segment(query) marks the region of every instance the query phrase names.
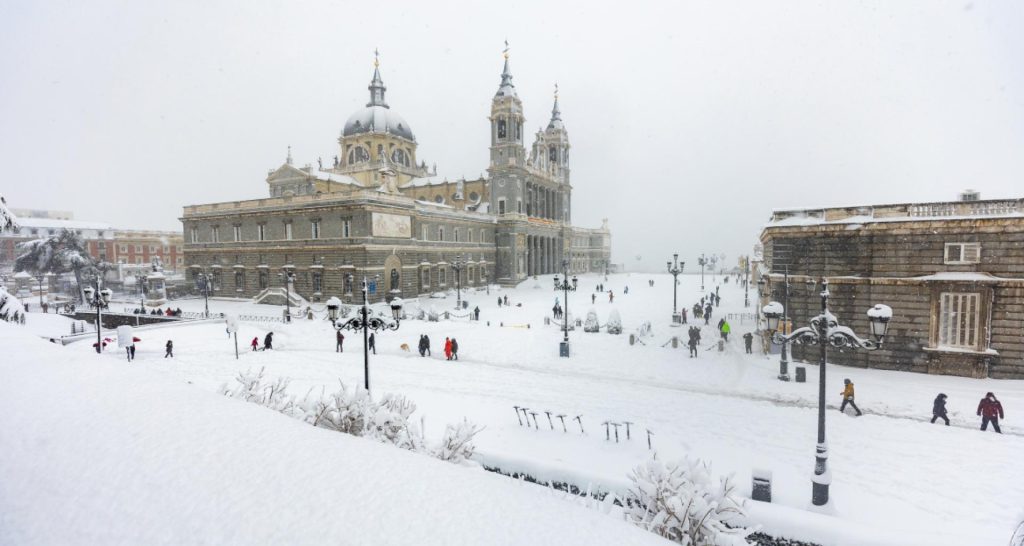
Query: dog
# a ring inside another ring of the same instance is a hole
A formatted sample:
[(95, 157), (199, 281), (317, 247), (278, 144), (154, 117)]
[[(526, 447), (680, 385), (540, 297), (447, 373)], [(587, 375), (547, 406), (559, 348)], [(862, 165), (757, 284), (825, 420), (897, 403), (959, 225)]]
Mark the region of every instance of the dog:
[(406, 343), (404, 343), (400, 345), (401, 350), (405, 351), (406, 352), (410, 352), (410, 348), (408, 344)]

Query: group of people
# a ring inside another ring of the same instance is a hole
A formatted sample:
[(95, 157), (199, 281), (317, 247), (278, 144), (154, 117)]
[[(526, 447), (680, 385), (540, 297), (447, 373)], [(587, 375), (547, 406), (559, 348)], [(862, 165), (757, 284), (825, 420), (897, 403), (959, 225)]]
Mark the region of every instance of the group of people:
[(553, 313), (553, 317), (557, 320), (557, 319), (561, 319), (564, 315), (564, 311), (559, 301), (556, 297), (555, 303), (552, 309)]
[(697, 356), (697, 351), (701, 338), (700, 327), (696, 326), (693, 326), (688, 329), (689, 341), (688, 339), (689, 356), (692, 358)]
[(729, 323), (723, 317), (718, 323), (718, 329), (720, 333), (721, 338), (726, 342), (728, 342), (728, 336), (731, 331), (731, 327)]
[(499, 308), (503, 306), (509, 306), (509, 302), (507, 294), (503, 296), (498, 296), (497, 298), (498, 306)]
[[(343, 345), (345, 337), (340, 329), (336, 331), (336, 352), (343, 353)], [(375, 333), (371, 332), (367, 339), (367, 350), (373, 352), (371, 353), (376, 354), (375, 339)]]
[[(453, 337), (446, 337), (444, 347), (444, 353), (447, 360), (458, 360), (458, 350), (459, 348), (457, 340)], [(418, 344), (418, 350), (421, 357), (429, 356), (431, 355), (430, 346), (430, 340), (428, 336), (421, 333)]]
[(162, 310), (158, 308), (148, 312), (143, 308), (137, 308), (133, 310), (133, 314), (144, 314), (158, 316), (166, 316), (170, 317), (179, 316), (182, 314), (182, 310), (179, 308), (175, 309), (167, 308), (166, 310)]
[[(990, 423), (995, 432), (1001, 434), (1001, 430), (999, 424), (999, 419), (1005, 419), (1004, 411), (1000, 401), (996, 397), (993, 392), (988, 392), (983, 399), (979, 402), (976, 412), (977, 416), (982, 417), (980, 430), (986, 431)], [(930, 422), (935, 423), (937, 419), (942, 419), (948, 427), (950, 425), (946, 405), (947, 395), (943, 393), (939, 393), (933, 403), (933, 416)]]
[(260, 348), (259, 343), (259, 337), (255, 336), (252, 340), (250, 344), (252, 351), (265, 350), (273, 350), (273, 332), (271, 331), (266, 334), (264, 338), (264, 343), (262, 348)]

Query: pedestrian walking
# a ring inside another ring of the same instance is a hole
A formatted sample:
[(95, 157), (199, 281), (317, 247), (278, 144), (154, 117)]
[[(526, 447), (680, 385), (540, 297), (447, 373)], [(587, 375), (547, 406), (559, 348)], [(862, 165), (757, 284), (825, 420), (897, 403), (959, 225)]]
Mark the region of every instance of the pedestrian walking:
[(444, 348), (444, 353), (448, 361), (452, 360), (452, 344), (450, 338), (446, 337)]
[(453, 337), (451, 340), (451, 348), (452, 360), (458, 360), (458, 345), (457, 340)]
[[(336, 352), (340, 353), (343, 352), (343, 344), (345, 337), (340, 330), (336, 332)], [(254, 338), (254, 343), (256, 341)]]
[(936, 420), (940, 418), (945, 421), (946, 426), (951, 425), (947, 415), (946, 402), (947, 396), (943, 393), (939, 393), (933, 403), (933, 416), (930, 422), (934, 424)]
[(704, 311), (704, 312), (706, 320), (706, 325), (710, 319), (712, 315), (713, 307), (710, 301), (706, 304)]
[(612, 290), (610, 290), (608, 291), (609, 303), (612, 303), (614, 298), (614, 294)]
[(132, 344), (128, 346), (128, 350), (130, 355), (129, 361), (134, 361), (135, 357), (136, 348), (134, 340)]
[(421, 334), (418, 341), (418, 351), (422, 358), (423, 357), (425, 356), (425, 345), (424, 336), (425, 335)]
[(474, 319), (475, 321), (479, 321), (480, 309), (477, 305), (474, 309)]
[[(167, 357), (174, 358), (173, 351), (173, 340), (168, 339), (165, 345), (165, 354), (164, 358), (169, 358)], [(254, 344), (256, 341), (254, 338)]]
[(374, 332), (369, 334), (368, 343), (368, 350), (372, 351), (374, 355), (376, 355), (375, 340), (375, 336)]
[(497, 299), (498, 307), (500, 308), (502, 305), (502, 297), (500, 296), (499, 295)]
[(728, 336), (731, 331), (731, 327), (729, 323), (723, 319), (720, 327), (720, 331), (722, 339), (726, 342), (728, 342)]
[(596, 303), (596, 294), (592, 293), (592, 304)]
[(988, 392), (985, 397), (980, 402), (977, 411), (977, 415), (982, 416), (981, 430), (985, 432), (989, 423), (991, 423), (995, 432), (1001, 434), (1001, 430), (999, 426), (999, 419), (1004, 419), (1004, 412), (1001, 404), (992, 392)]
[(753, 333), (748, 332), (743, 335), (745, 350), (745, 354), (752, 354), (752, 349)]
[(430, 344), (430, 340), (428, 336), (424, 334), (424, 339), (426, 355), (429, 356), (433, 356), (431, 355)]
[(507, 294), (505, 295), (504, 296), (504, 305), (507, 306), (509, 305), (509, 302)]
[(250, 344), (253, 352), (255, 352), (258, 350), (259, 342), (258, 336), (255, 336), (252, 340)]
[(264, 339), (264, 344), (263, 349), (264, 351), (273, 349), (272, 342), (273, 344), (273, 332), (268, 332)]
[(682, 324), (688, 324), (687, 315), (687, 310), (685, 307), (681, 309), (681, 318)]
[(854, 385), (849, 378), (844, 379), (844, 389), (841, 393), (843, 400), (841, 404), (840, 411), (843, 413), (847, 404), (851, 405), (856, 411), (858, 416), (862, 415), (862, 413), (854, 402), (855, 393), (854, 395)]

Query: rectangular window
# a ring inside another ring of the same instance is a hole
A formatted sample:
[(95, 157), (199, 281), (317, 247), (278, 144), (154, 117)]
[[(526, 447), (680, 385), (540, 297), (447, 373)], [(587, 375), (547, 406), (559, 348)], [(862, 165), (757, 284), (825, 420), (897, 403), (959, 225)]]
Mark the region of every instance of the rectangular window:
[(438, 230), (438, 240), (440, 241), (444, 241), (444, 227), (439, 225)]
[(430, 281), (430, 272), (429, 268), (425, 267), (421, 269), (420, 276), (420, 291), (424, 292), (429, 289)]
[(343, 276), (343, 293), (351, 297), (352, 293), (353, 283), (353, 279), (352, 275), (347, 274)]
[(467, 233), (468, 237), (470, 243), (474, 242), (474, 233), (472, 229), (467, 229)]
[(318, 272), (314, 272), (312, 275), (312, 285), (314, 293), (322, 293), (322, 273)]
[(235, 270), (235, 287), (237, 292), (241, 292), (244, 291), (244, 272), (241, 270)]
[(268, 283), (269, 273), (265, 269), (261, 269), (258, 276), (259, 284), (259, 289), (263, 290), (268, 288)]
[(504, 215), (506, 211), (505, 199), (500, 199), (498, 202), (498, 211), (499, 215)]
[(293, 238), (292, 224), (293, 223), (289, 222), (285, 224), (285, 239), (288, 240), (292, 240)]
[(234, 242), (240, 242), (242, 239), (242, 235), (241, 226), (233, 226), (233, 234)]
[[(198, 243), (199, 241), (198, 233), (198, 229), (194, 227), (190, 229), (190, 241), (193, 243)], [(127, 247), (123, 245), (122, 250), (123, 252), (127, 252)]]
[(135, 252), (140, 254), (143, 252), (142, 245), (135, 245)]
[(219, 227), (215, 226), (211, 228), (211, 241), (215, 243), (219, 243)]
[(343, 219), (341, 225), (341, 233), (343, 238), (347, 238), (351, 237), (351, 219)]
[(315, 220), (311, 222), (311, 239), (320, 239), (320, 220)]
[[(198, 242), (195, 240), (197, 237), (197, 232), (195, 228), (191, 229), (192, 242)], [(127, 245), (121, 245), (120, 248), (120, 252), (124, 254), (128, 253), (128, 249)]]
[(445, 286), (446, 282), (446, 271), (445, 266), (441, 265), (438, 269), (438, 280), (439, 286)]
[(217, 291), (221, 290), (221, 271), (218, 269), (214, 269), (212, 276), (212, 290)]
[(486, 242), (486, 231), (483, 229), (481, 229), (480, 232), (480, 242), (482, 243)]
[(978, 344), (980, 309), (979, 305), (980, 295), (976, 293), (940, 293), (940, 305), (938, 343), (939, 347), (948, 347), (972, 349), (977, 349)]
[(169, 254), (170, 250), (170, 247), (168, 246), (163, 246), (163, 248), (162, 250), (165, 255)]
[(980, 243), (946, 243), (944, 251), (944, 264), (974, 264), (980, 262), (981, 247)]
[(518, 213), (522, 213), (523, 211), (523, 204), (521, 199), (519, 200), (517, 200), (517, 211)]
[(259, 241), (263, 241), (266, 239), (265, 234), (265, 227), (267, 227), (263, 224), (259, 224), (258, 226), (257, 224), (257, 238)]
[(152, 245), (149, 248), (149, 252), (152, 253), (156, 253), (156, 246)]
[(421, 227), (422, 231), (422, 235), (421, 240), (424, 241), (428, 240), (428, 226), (424, 225), (422, 226)]
[(453, 233), (455, 242), (459, 242), (460, 238), (460, 229), (458, 228), (454, 228), (454, 232)]

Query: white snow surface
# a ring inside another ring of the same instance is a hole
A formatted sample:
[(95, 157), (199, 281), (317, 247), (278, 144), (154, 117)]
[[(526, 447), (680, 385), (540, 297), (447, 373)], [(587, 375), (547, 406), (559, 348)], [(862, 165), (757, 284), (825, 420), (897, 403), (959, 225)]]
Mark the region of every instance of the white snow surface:
[[(583, 275), (565, 310), (578, 314), (592, 307), (601, 318), (620, 310), (626, 335), (650, 320), (654, 334), (631, 347), (626, 336), (569, 331), (572, 358), (558, 358), (559, 326), (542, 324), (551, 311), (551, 276), (528, 281), (516, 289), (463, 290), (462, 299), (481, 309), (481, 322), (404, 320), (399, 330), (379, 333), (370, 363), (373, 394), (400, 393), (415, 401), (429, 441), (439, 438), (446, 424), (469, 419), (487, 428), (475, 438), (477, 462), (616, 492), (626, 491), (628, 471), (648, 458), (646, 430), (659, 457), (693, 456), (710, 462), (718, 475), (734, 473), (743, 495), (749, 495), (753, 468), (769, 470), (773, 477), (773, 504), (748, 502), (751, 522), (774, 534), (818, 542), (824, 546), (1005, 544), (1020, 519), (1024, 488), (1018, 468), (1024, 448), (1024, 381), (959, 378), (828, 365), (826, 390), (832, 502), (822, 511), (809, 510), (815, 444), (818, 367), (807, 365), (808, 383), (778, 382), (778, 355), (744, 355), (742, 335), (754, 329), (753, 315), (760, 309), (751, 289), (751, 307), (743, 307), (743, 290), (707, 274), (707, 292), (719, 285), (723, 304), (703, 327), (702, 347), (696, 360), (667, 342), (685, 331), (671, 327), (672, 276), (625, 273), (608, 277)], [(346, 455), (319, 455), (318, 430), (277, 437), (279, 414), (254, 406), (255, 415), (221, 401), (196, 403), (242, 371), (266, 367), (267, 377), (292, 377), (291, 392), (363, 383), (362, 336), (347, 334), (344, 354), (334, 352), (334, 336), (322, 305), (314, 305), (319, 320), (296, 320), (293, 324), (242, 322), (238, 336), (243, 353), (238, 361), (222, 324), (177, 324), (146, 333), (130, 368), (119, 350), (96, 356), (89, 342), (53, 349), (69, 355), (63, 369), (84, 370), (74, 381), (88, 381), (101, 370), (115, 393), (136, 388), (125, 379), (172, 390), (155, 398), (158, 417), (186, 390), (188, 397), (186, 422), (149, 433), (145, 419), (117, 414), (113, 426), (163, 450), (162, 435), (171, 434), (174, 455), (151, 455), (166, 465), (197, 452), (207, 459), (222, 451), (245, 470), (222, 482), (214, 471), (212, 490), (186, 485), (203, 510), (229, 510), (206, 502), (204, 494), (233, 499), (247, 507), (266, 477), (255, 469), (271, 466), (290, 514), (294, 503), (320, 514), (310, 503), (292, 497), (324, 499), (319, 486), (332, 487), (330, 469), (343, 465), (354, 439), (332, 437), (322, 442), (344, 442)], [(34, 387), (31, 404), (21, 393), (24, 381), (46, 372), (40, 383), (65, 381), (32, 352), (32, 376), (5, 374), (4, 389), (14, 394), (0, 397), (11, 409), (0, 411), (0, 446), (15, 445), (19, 456), (0, 452), (0, 483), (7, 484), (12, 459), (42, 458), (36, 473), (68, 464), (41, 450), (47, 444), (19, 434), (36, 419), (56, 428), (50, 444), (59, 444), (61, 435), (82, 438), (52, 413), (67, 407), (76, 424), (98, 404), (148, 408), (146, 400), (131, 392), (115, 395), (90, 387), (87, 400), (66, 399), (73, 386)], [(1003, 435), (979, 431), (975, 408), (987, 391), (994, 391), (1004, 405)], [(280, 317), (279, 307), (213, 299), (210, 311)], [(863, 418), (838, 413), (843, 377), (853, 379)], [(679, 305), (687, 308), (700, 299), (700, 274), (680, 276)], [(947, 393), (951, 427), (930, 424), (932, 401), (939, 392)], [(602, 421), (632, 422), (631, 439), (607, 440)], [(247, 353), (248, 340), (274, 330), (276, 351)], [(719, 338), (714, 325), (724, 316), (733, 327), (724, 353), (713, 349)], [(513, 404), (536, 410), (539, 430), (519, 425)], [(442, 348), (446, 336), (459, 339), (459, 361), (445, 361)], [(415, 350), (420, 333), (430, 335), (434, 356), (422, 359)], [(533, 544), (573, 541), (543, 529), (533, 533)], [(591, 305), (591, 291), (599, 281), (617, 294), (613, 304), (600, 294)], [(262, 444), (233, 436), (233, 419), (243, 424)], [(172, 301), (169, 305), (188, 311), (202, 310), (203, 300)], [(427, 300), (439, 311), (455, 308), (453, 290), (446, 299)], [(161, 359), (166, 338), (174, 338), (176, 359)], [(193, 430), (181, 439), (178, 427), (230, 435), (229, 442)], [(78, 477), (59, 474), (66, 481), (100, 483), (89, 471)], [(94, 503), (85, 509), (90, 515), (117, 513)], [(575, 519), (562, 523), (577, 532), (591, 525)], [(506, 502), (497, 489), (477, 499)], [(411, 313), (424, 301), (406, 297), (405, 306)], [(460, 543), (501, 543), (496, 535)], [(62, 488), (45, 476), (31, 478), (57, 490)], [(498, 295), (507, 295), (512, 306), (497, 308)], [(127, 457), (128, 462), (151, 457), (137, 450)], [(580, 415), (587, 433), (581, 435), (574, 416)], [(343, 472), (361, 476), (365, 472), (345, 466)], [(309, 482), (313, 492), (298, 490), (300, 482)], [(452, 472), (451, 466), (418, 475)], [(289, 457), (289, 465), (264, 458)], [(515, 491), (545, 490), (525, 484)], [(351, 484), (339, 479), (341, 496)], [(564, 433), (557, 414), (567, 415)], [(308, 467), (322, 467), (311, 480)], [(898, 305), (891, 320), (901, 321)]]
[(0, 324), (0, 344), (6, 348), (0, 367), (4, 378), (0, 405), (0, 544), (510, 544), (664, 544), (660, 538), (602, 513), (561, 499), (544, 489), (470, 467), (458, 466), (368, 440), (316, 428), (253, 404), (231, 399), (140, 366), (126, 366), (121, 359), (99, 358), (83, 361), (80, 353), (49, 344), (12, 325)]

